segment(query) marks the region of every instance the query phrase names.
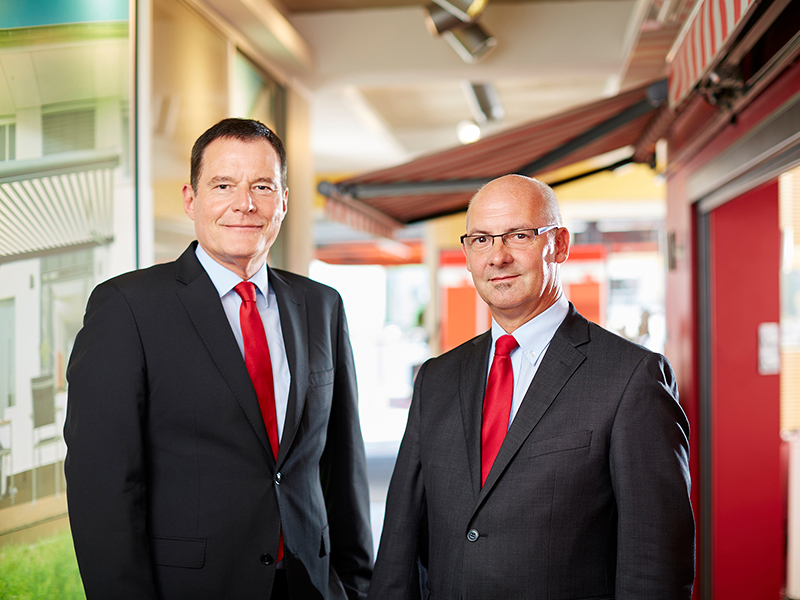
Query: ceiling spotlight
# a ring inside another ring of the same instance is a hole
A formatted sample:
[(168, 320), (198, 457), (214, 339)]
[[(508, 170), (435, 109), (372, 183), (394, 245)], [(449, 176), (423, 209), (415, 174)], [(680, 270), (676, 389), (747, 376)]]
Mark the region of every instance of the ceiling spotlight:
[(480, 139), (481, 131), (478, 125), (471, 121), (466, 120), (458, 123), (457, 128), (457, 135), (459, 140), (462, 144), (466, 144), (474, 142)]
[(444, 32), (442, 35), (465, 62), (470, 63), (475, 62), (496, 46), (497, 41), (477, 24), (473, 24), (461, 29), (455, 29)]
[(488, 0), (432, 0), (438, 5), (445, 10), (458, 18), (463, 22), (470, 23), (476, 20), (481, 14), (488, 3)]
[(431, 35), (436, 36), (440, 35), (445, 32), (454, 28), (463, 27), (465, 23), (448, 11), (435, 4), (432, 4), (426, 7), (427, 13), (425, 19), (426, 25)]
[(468, 80), (461, 80), (461, 87), (467, 101), (467, 103), (475, 121), (480, 124), (490, 122), (503, 120), (505, 116), (505, 111), (497, 91), (493, 84), (489, 83), (473, 83)]

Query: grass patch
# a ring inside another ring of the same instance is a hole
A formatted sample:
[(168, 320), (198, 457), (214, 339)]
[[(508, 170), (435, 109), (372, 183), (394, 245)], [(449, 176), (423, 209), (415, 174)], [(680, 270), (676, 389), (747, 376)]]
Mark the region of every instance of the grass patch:
[(78, 569), (70, 532), (68, 529), (49, 537), (42, 539), (33, 544), (15, 545), (0, 547), (0, 598), (20, 600), (50, 600), (54, 599), (73, 600), (86, 600)]

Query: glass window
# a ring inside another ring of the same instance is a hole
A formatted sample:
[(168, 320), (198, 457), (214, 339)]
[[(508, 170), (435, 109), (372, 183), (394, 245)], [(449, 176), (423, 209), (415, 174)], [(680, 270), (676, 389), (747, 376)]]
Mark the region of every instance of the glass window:
[(12, 121), (11, 123), (0, 124), (0, 161), (5, 161), (14, 160), (15, 156), (15, 149), (16, 125)]
[(783, 244), (781, 278), (780, 368), (781, 374), (781, 429), (785, 431), (800, 431), (800, 166), (780, 175), (779, 186), (780, 223)]
[(78, 150), (94, 149), (95, 145), (95, 112), (93, 108), (64, 110), (42, 114), (42, 128), (43, 154), (47, 155)]
[[(31, 543), (43, 535), (48, 538), (25, 552), (53, 546), (49, 534), (58, 530), (59, 547), (72, 557), (70, 583), (80, 587), (69, 536), (63, 470), (66, 448), (61, 438), (67, 399), (66, 366), (92, 286), (120, 272), (135, 268), (135, 182), (126, 166), (132, 163), (129, 111), (133, 54), (128, 0), (92, 1), (5, 2), (0, 33), (0, 522), (14, 522), (18, 530), (4, 537), (4, 544)], [(38, 557), (15, 570), (5, 563), (0, 570), (0, 587), (8, 596), (26, 595), (30, 581), (37, 584), (52, 575), (52, 563)], [(33, 526), (45, 519), (48, 532)], [(43, 561), (42, 571), (30, 566)]]
[(255, 119), (260, 121), (272, 129), (283, 139), (284, 135), (284, 109), (283, 105), (284, 93), (283, 88), (269, 78), (253, 63), (243, 54), (237, 51), (235, 59), (235, 72), (233, 81), (232, 100), (232, 115)]

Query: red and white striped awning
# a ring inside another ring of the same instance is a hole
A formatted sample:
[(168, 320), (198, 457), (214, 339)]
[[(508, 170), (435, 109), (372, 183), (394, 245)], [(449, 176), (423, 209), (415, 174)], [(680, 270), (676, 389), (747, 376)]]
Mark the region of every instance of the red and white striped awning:
[(746, 18), (760, 0), (699, 0), (667, 57), (669, 64), (668, 80), (669, 84), (669, 105), (674, 111), (714, 65), (746, 21)]
[[(481, 185), (498, 176), (511, 173), (539, 176), (559, 168), (622, 149), (632, 148), (624, 162), (643, 160), (651, 153), (658, 135), (649, 134), (661, 111), (666, 112), (666, 88), (663, 81), (649, 82), (610, 98), (606, 98), (501, 132), (473, 143), (420, 157), (402, 165), (366, 173), (335, 183), (321, 182), (317, 189), (328, 198), (326, 211), (329, 218), (376, 235), (391, 237), (392, 230), (404, 225), (465, 210), (471, 197)], [(642, 146), (642, 158), (635, 158), (633, 148)], [(610, 163), (602, 167), (609, 168), (620, 165)]]

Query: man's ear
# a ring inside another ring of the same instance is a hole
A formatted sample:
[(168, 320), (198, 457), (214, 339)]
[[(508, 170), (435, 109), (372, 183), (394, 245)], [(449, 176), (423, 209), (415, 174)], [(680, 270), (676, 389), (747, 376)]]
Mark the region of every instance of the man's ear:
[(188, 215), (190, 219), (194, 220), (194, 200), (195, 202), (194, 192), (190, 184), (186, 183), (182, 188), (183, 202), (184, 212)]
[(463, 243), (461, 245), (462, 254), (463, 252), (466, 262), (466, 266), (467, 270), (471, 273), (470, 258)]
[(560, 227), (556, 232), (554, 241), (555, 243), (555, 259), (556, 263), (562, 263), (566, 261), (569, 255), (570, 237), (569, 231), (564, 227)]
[(281, 220), (285, 217), (288, 209), (288, 204), (289, 190), (288, 188), (284, 190), (282, 201), (282, 210), (283, 214)]

